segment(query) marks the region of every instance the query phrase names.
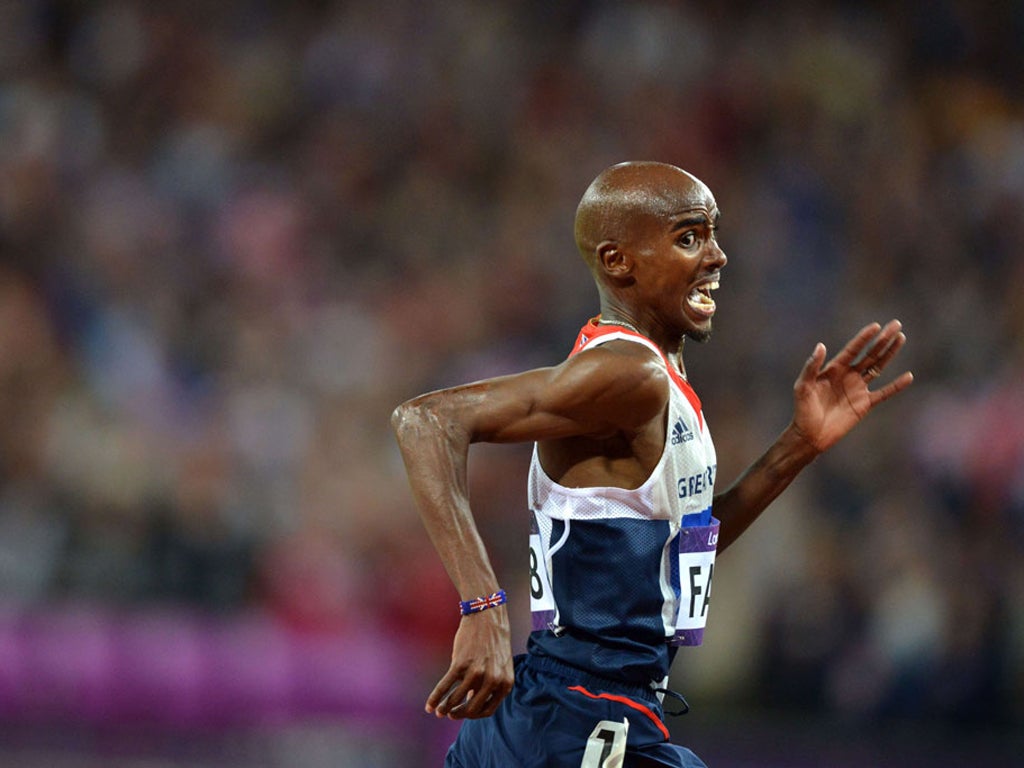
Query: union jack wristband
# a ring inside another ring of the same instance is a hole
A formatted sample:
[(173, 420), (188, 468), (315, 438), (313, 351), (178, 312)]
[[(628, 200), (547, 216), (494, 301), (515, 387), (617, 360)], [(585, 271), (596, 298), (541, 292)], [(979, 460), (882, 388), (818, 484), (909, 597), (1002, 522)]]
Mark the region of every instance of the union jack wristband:
[(463, 616), (480, 612), (507, 603), (507, 597), (504, 590), (499, 590), (488, 596), (483, 596), (467, 601), (460, 601), (460, 611)]

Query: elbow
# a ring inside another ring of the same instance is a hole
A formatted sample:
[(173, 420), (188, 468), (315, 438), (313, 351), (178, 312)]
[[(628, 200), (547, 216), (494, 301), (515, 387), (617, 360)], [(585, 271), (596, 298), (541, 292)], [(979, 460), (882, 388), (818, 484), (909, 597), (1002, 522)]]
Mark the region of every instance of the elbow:
[(397, 435), (400, 433), (401, 426), (404, 420), (407, 404), (403, 403), (398, 406), (392, 411), (390, 419), (390, 425), (393, 432)]
[(438, 411), (438, 404), (431, 396), (421, 396), (402, 403), (393, 410), (390, 421), (392, 430), (400, 444), (414, 436), (436, 430), (441, 420)]
[(451, 404), (443, 399), (432, 394), (420, 396), (399, 405), (392, 412), (390, 422), (392, 430), (400, 447), (404, 449), (415, 443), (421, 443), (440, 439), (453, 444), (469, 442), (469, 431), (459, 419), (454, 418)]
[(412, 401), (407, 401), (396, 407), (391, 414), (390, 426), (400, 452), (407, 461), (410, 454), (415, 454), (417, 450), (414, 446), (422, 439), (423, 431), (421, 427), (423, 420), (423, 415), (420, 408)]
[(413, 400), (410, 400), (398, 405), (392, 412), (390, 420), (391, 429), (400, 443), (403, 435), (408, 429), (417, 419), (417, 414), (420, 410)]

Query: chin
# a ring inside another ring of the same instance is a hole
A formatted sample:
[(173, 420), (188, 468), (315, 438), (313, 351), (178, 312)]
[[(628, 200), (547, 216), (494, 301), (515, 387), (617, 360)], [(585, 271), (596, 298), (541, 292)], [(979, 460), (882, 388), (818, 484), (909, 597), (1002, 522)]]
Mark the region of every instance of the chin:
[(686, 332), (686, 337), (698, 343), (702, 344), (707, 342), (711, 339), (712, 333), (712, 329), (710, 325), (706, 328), (700, 329), (691, 329)]

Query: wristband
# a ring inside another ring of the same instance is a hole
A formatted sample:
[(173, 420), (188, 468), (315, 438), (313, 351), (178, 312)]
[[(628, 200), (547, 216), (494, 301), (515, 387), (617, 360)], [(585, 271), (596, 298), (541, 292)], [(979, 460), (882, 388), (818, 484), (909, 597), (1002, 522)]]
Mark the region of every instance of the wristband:
[(507, 597), (504, 590), (499, 590), (488, 596), (483, 596), (467, 601), (460, 601), (460, 612), (464, 616), (480, 612), (507, 603)]

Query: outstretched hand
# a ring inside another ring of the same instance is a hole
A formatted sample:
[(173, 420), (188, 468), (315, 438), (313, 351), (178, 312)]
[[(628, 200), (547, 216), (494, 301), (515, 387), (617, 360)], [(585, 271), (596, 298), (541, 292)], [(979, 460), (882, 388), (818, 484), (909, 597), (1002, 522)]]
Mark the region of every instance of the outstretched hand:
[(818, 343), (794, 384), (794, 410), (793, 427), (819, 452), (831, 447), (853, 428), (871, 409), (905, 389), (913, 382), (913, 375), (908, 370), (889, 383), (875, 390), (869, 388), (874, 379), (878, 378), (906, 342), (899, 320), (892, 320), (883, 327), (876, 323), (869, 324), (859, 331), (832, 360), (825, 364), (826, 349), (824, 344)]
[(451, 666), (429, 695), (425, 709), (439, 717), (455, 719), (488, 717), (493, 714), (501, 701), (511, 690), (513, 682), (513, 670), (508, 620), (505, 608), (501, 607), (463, 617), (454, 639)]

